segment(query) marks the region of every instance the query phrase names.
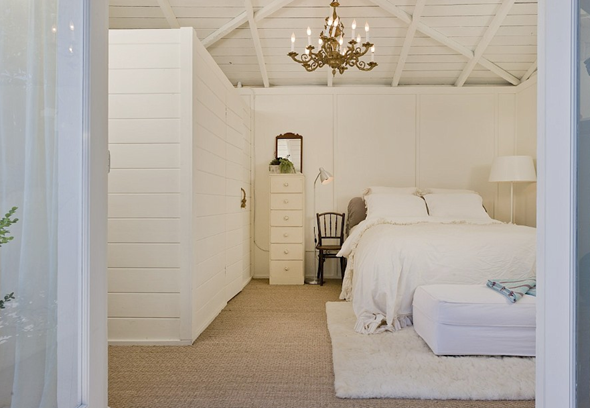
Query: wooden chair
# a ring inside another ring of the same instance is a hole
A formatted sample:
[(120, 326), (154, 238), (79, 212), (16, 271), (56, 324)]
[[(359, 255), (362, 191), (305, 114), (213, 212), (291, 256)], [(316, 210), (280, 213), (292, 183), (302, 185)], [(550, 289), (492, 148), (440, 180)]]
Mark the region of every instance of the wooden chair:
[[(317, 222), (317, 243), (316, 248), (319, 252), (317, 278), (320, 284), (323, 285), (324, 265), (326, 258), (337, 258), (336, 255), (340, 250), (344, 241), (345, 213), (326, 212), (324, 213), (316, 214)], [(340, 265), (342, 277), (344, 277), (346, 266), (346, 258), (340, 257)]]

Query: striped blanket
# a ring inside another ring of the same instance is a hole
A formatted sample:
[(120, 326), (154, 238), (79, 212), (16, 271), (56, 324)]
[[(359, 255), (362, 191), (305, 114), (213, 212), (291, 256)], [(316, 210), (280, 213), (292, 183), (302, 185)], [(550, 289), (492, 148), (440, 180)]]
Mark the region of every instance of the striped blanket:
[(527, 278), (525, 279), (500, 279), (488, 280), (487, 285), (490, 288), (497, 291), (505, 296), (513, 303), (521, 299), (525, 294), (533, 296), (536, 296), (536, 278)]

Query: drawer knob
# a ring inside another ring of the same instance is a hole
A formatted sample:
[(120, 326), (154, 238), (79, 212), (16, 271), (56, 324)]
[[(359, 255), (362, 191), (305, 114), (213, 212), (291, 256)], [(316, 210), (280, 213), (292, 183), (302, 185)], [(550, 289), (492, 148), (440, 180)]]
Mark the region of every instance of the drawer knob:
[(284, 233), (283, 235), (284, 237), (288, 237), (290, 235), (288, 233)]
[(286, 181), (283, 185), (285, 186), (283, 187), (288, 187), (289, 185), (288, 181), (287, 183)]
[(284, 254), (289, 254), (289, 250), (286, 249), (282, 252), (284, 252)]
[(286, 221), (289, 220), (289, 216), (284, 216), (284, 220)]
[(286, 198), (284, 201), (284, 204), (288, 204), (289, 202), (288, 198), (287, 200)]
[(284, 267), (285, 272), (286, 271), (289, 271), (291, 269), (288, 267)]

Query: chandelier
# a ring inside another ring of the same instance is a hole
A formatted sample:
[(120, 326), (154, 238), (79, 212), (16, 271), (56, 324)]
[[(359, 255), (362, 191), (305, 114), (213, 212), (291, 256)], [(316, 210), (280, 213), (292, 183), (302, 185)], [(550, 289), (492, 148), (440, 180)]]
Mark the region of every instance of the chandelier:
[[(330, 66), (334, 77), (337, 71), (342, 74), (350, 67), (355, 67), (362, 71), (370, 71), (378, 65), (374, 60), (375, 47), (369, 40), (369, 24), (365, 23), (366, 41), (362, 45), (360, 33), (355, 39), (356, 19), (352, 23), (352, 39), (345, 45), (344, 25), (337, 13), (337, 7), (340, 5), (338, 1), (333, 1), (330, 5), (333, 9), (332, 16), (326, 18), (324, 29), (320, 34), (318, 41), (319, 49), (315, 52), (315, 48), (311, 43), (311, 28), (307, 27), (308, 44), (303, 54), (298, 58), (299, 54), (295, 52), (295, 34), (293, 33), (291, 37), (291, 50), (288, 54), (294, 61), (301, 64), (308, 72), (312, 72), (326, 65)], [(371, 50), (371, 62), (366, 62), (360, 59)]]

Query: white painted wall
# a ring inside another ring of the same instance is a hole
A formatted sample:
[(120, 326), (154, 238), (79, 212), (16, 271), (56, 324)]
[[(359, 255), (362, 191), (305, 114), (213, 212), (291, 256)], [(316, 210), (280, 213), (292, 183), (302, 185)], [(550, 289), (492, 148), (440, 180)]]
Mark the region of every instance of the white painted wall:
[[(229, 300), (237, 294), (250, 281), (250, 237), (251, 179), (250, 108), (234, 88), (191, 30), (193, 37), (193, 130), (194, 137), (193, 149), (192, 234), (194, 241), (193, 263), (195, 270), (192, 283), (193, 292), (192, 305), (192, 339), (196, 338), (220, 312)], [(246, 210), (240, 207), (242, 197), (241, 188), (245, 189), (248, 201)]]
[(187, 222), (181, 215), (181, 157), (181, 87), (180, 32), (167, 30), (160, 33), (117, 31), (110, 31), (109, 70), (109, 148), (111, 155), (111, 171), (109, 177), (108, 268), (109, 276), (109, 339), (117, 341), (130, 340), (180, 340), (180, 326), (181, 322), (180, 303), (183, 272), (180, 254), (189, 243), (181, 241), (181, 225)]
[[(285, 88), (242, 90), (242, 94), (250, 96), (255, 118), (254, 132), (255, 192), (256, 198), (255, 219), (254, 278), (268, 277), (268, 163), (273, 156), (275, 136), (287, 132), (300, 133), (304, 139), (303, 172), (306, 176), (307, 218), (306, 239), (306, 276), (314, 276), (313, 228), (314, 198), (313, 183), (320, 166), (334, 173), (334, 183), (317, 186), (317, 212), (333, 210), (346, 212), (349, 200), (370, 185), (466, 188), (478, 191), (484, 198), (484, 203), (492, 217), (505, 221), (509, 220), (510, 202), (509, 187), (487, 182), (492, 161), (496, 156), (515, 154), (517, 143), (517, 97), (515, 88), (499, 87), (471, 88), (364, 88)], [(334, 278), (338, 272), (333, 262), (325, 276)], [(533, 147), (526, 145), (528, 138), (523, 138), (520, 148), (527, 151)]]
[(109, 178), (109, 339), (113, 342), (170, 342), (191, 343), (217, 315), (229, 299), (241, 290), (250, 277), (250, 209), (240, 209), (240, 187), (250, 192), (250, 110), (197, 39), (192, 29), (175, 30), (116, 30), (110, 32), (109, 129), (109, 148), (111, 152), (111, 172)]

